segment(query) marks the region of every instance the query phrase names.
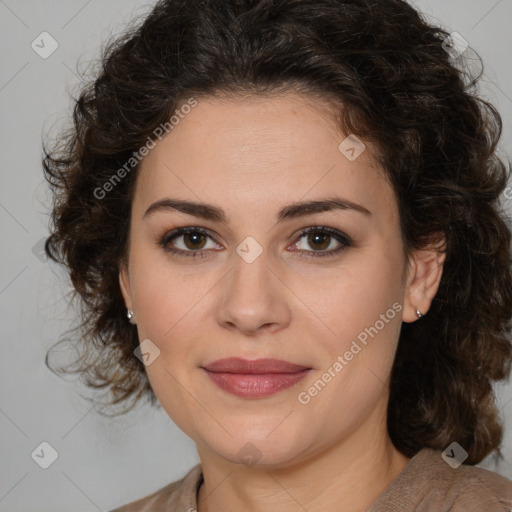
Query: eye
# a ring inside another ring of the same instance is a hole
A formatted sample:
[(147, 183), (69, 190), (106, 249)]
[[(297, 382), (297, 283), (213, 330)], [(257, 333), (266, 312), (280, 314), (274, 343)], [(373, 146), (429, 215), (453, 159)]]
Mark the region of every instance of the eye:
[(161, 239), (160, 244), (167, 252), (178, 254), (189, 257), (207, 257), (208, 255), (201, 251), (209, 249), (217, 249), (218, 244), (213, 243), (213, 246), (208, 247), (208, 239), (213, 240), (210, 234), (206, 231), (200, 228), (192, 227), (184, 227), (172, 231), (168, 233)]
[[(323, 257), (336, 255), (345, 250), (352, 245), (351, 239), (343, 233), (328, 227), (321, 227), (315, 226), (305, 230), (300, 234), (297, 242), (293, 245), (298, 248), (300, 252), (305, 253), (306, 257)], [(305, 244), (313, 248), (312, 251), (305, 248)], [(304, 242), (298, 242), (304, 238)]]

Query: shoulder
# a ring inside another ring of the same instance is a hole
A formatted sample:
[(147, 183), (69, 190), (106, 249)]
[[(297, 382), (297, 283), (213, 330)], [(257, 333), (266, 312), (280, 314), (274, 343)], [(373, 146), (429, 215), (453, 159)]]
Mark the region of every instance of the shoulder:
[(135, 501), (129, 503), (108, 512), (157, 512), (161, 511), (170, 512), (177, 510), (181, 512), (185, 512), (196, 507), (196, 495), (197, 489), (202, 479), (202, 469), (200, 463), (191, 469), (182, 479), (173, 482), (151, 494)]
[(464, 506), (466, 510), (482, 510), (484, 505), (488, 507), (484, 510), (509, 512), (512, 508), (512, 481), (494, 472), (478, 466), (461, 465), (458, 469), (454, 469), (447, 465), (440, 476), (445, 476), (448, 482), (447, 489), (449, 492), (448, 496), (453, 497), (455, 503), (459, 504), (459, 507)]
[(386, 512), (396, 509), (397, 503), (406, 510), (422, 512), (509, 512), (512, 508), (512, 482), (499, 474), (478, 466), (450, 464), (443, 459), (441, 451), (425, 448), (413, 457), (404, 469), (367, 512)]

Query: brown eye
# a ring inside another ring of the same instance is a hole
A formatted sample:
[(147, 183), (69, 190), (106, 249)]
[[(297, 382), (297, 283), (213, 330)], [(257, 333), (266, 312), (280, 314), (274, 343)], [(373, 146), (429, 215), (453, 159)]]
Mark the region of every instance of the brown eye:
[(183, 235), (182, 236), (186, 247), (191, 250), (199, 250), (203, 248), (206, 242), (206, 236), (199, 232), (191, 232)]
[(315, 232), (307, 234), (307, 240), (310, 247), (320, 250), (324, 250), (328, 247), (331, 240), (331, 235), (320, 232)]
[(352, 241), (348, 236), (343, 233), (333, 229), (325, 227), (314, 227), (306, 230), (301, 233), (295, 245), (299, 252), (303, 253), (307, 257), (313, 257), (334, 256), (352, 246)]
[(207, 257), (210, 249), (219, 250), (219, 245), (215, 243), (211, 235), (202, 229), (193, 227), (179, 228), (168, 233), (160, 240), (159, 245), (166, 251), (174, 254), (193, 257)]

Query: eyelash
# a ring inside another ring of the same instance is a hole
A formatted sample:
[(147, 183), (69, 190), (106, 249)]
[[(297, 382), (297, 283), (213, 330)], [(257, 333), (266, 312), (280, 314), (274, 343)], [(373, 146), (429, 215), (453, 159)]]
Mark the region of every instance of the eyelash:
[[(336, 249), (328, 251), (308, 251), (300, 250), (297, 252), (306, 253), (308, 258), (332, 257), (337, 255), (353, 245), (352, 240), (345, 234), (331, 228), (319, 226), (313, 226), (302, 231), (298, 236), (295, 243), (305, 236), (311, 233), (324, 233), (330, 235), (342, 245)], [(205, 253), (209, 250), (186, 251), (168, 246), (169, 242), (185, 234), (192, 233), (198, 233), (213, 239), (207, 231), (201, 228), (193, 227), (182, 227), (174, 230), (164, 235), (159, 244), (165, 251), (176, 255), (195, 258), (196, 257), (209, 257)]]

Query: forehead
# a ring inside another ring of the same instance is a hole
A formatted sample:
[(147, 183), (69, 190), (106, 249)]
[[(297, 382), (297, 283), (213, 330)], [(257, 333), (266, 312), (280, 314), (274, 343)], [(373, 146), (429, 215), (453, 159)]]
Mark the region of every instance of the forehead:
[[(393, 194), (373, 156), (373, 147), (366, 142), (363, 152), (353, 161), (339, 147), (350, 134), (343, 133), (337, 125), (328, 104), (320, 99), (291, 93), (271, 97), (251, 96), (218, 99), (213, 97), (199, 98), (196, 106), (150, 151), (141, 164), (135, 200), (141, 207), (162, 198), (167, 194), (221, 205), (229, 197), (229, 207), (236, 208), (265, 207), (278, 209), (283, 203), (315, 198), (336, 193), (355, 201), (388, 207), (394, 202)], [(359, 153), (363, 147), (355, 147)]]

